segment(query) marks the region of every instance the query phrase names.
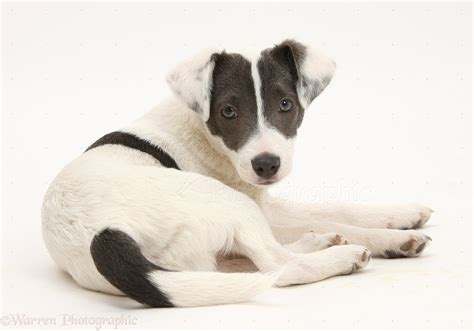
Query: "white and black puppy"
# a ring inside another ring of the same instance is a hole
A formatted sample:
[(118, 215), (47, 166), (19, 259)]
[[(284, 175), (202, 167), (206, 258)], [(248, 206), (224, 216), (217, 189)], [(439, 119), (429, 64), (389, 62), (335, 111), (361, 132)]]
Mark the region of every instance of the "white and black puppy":
[(318, 51), (292, 40), (260, 52), (228, 53), (222, 50), (207, 50), (178, 65), (168, 76), (168, 82), (175, 95), (127, 127), (102, 137), (62, 170), (50, 187), (44, 199), (42, 215), (44, 241), (53, 259), (83, 287), (112, 294), (124, 294), (146, 305), (160, 307), (208, 305), (244, 301), (268, 287), (315, 282), (333, 276), (347, 274), (366, 266), (371, 255), (391, 258), (418, 256), (431, 238), (411, 229), (421, 227), (430, 217), (430, 208), (413, 204), (390, 206), (363, 206), (344, 204), (306, 204), (286, 201), (267, 195), (268, 185), (277, 182), (289, 174), (292, 167), (293, 145), (307, 106), (328, 86), (335, 69), (335, 63)]

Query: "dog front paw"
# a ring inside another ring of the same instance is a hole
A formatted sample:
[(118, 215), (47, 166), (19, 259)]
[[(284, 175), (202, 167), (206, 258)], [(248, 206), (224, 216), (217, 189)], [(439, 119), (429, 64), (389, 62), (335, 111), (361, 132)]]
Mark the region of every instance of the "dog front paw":
[(393, 211), (386, 211), (388, 215), (384, 217), (386, 225), (385, 227), (391, 229), (397, 229), (404, 230), (421, 228), (430, 218), (433, 210), (428, 207), (422, 205), (416, 204), (403, 204), (389, 207), (387, 207)]
[(432, 240), (430, 237), (422, 233), (414, 231), (409, 231), (408, 236), (397, 242), (391, 247), (384, 250), (381, 255), (386, 258), (394, 258), (415, 257), (419, 256), (427, 246)]

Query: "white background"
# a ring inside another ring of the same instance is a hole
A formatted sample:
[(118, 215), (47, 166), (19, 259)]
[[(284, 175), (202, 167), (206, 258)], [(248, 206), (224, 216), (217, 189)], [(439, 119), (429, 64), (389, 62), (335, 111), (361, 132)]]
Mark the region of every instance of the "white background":
[[(2, 17), (3, 39), (3, 145), (2, 286), (3, 314), (26, 314), (31, 317), (57, 318), (55, 323), (61, 324), (60, 314), (73, 314), (78, 317), (132, 316), (137, 326), (180, 327), (467, 327), (471, 326), (471, 98), (472, 16), (470, 3), (425, 3), (406, 3), (226, 4), (94, 3), (4, 4)], [(206, 46), (239, 47), (268, 47), (288, 37), (321, 47), (339, 63), (336, 76), (325, 92), (309, 108), (299, 135), (293, 174), (274, 189), (277, 193), (301, 200), (325, 200), (421, 202), (436, 211), (424, 231), (435, 239), (422, 257), (414, 259), (384, 260), (374, 259), (364, 271), (310, 285), (270, 290), (251, 302), (235, 305), (181, 309), (142, 309), (130, 299), (95, 293), (80, 288), (54, 265), (42, 243), (40, 216), (42, 197), (49, 184), (62, 167), (103, 134), (120, 128), (147, 111), (169, 93), (163, 76), (177, 60)]]

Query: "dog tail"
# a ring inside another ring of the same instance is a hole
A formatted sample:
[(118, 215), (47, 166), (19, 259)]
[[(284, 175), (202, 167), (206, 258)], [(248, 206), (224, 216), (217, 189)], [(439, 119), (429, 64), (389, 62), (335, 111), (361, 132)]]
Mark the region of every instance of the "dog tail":
[(241, 302), (248, 300), (260, 292), (271, 287), (276, 281), (279, 274), (245, 273), (195, 272), (177, 272), (165, 270), (146, 259), (135, 240), (124, 232), (108, 228), (96, 235), (91, 243), (90, 251), (97, 269), (109, 282), (126, 295), (142, 304), (154, 307), (181, 307), (210, 305)]

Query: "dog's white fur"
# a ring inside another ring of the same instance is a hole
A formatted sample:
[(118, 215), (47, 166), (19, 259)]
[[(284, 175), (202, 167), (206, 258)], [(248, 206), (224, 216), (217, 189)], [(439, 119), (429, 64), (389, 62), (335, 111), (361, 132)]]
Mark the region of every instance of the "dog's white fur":
[(319, 50), (312, 47), (310, 47), (307, 52), (308, 56), (307, 56), (299, 69), (300, 73), (300, 77), (297, 83), (297, 90), (300, 102), (305, 109), (310, 105), (312, 99), (310, 99), (305, 91), (304, 81), (317, 80), (320, 87), (321, 91), (325, 88), (334, 74), (336, 67), (335, 62)]
[(178, 64), (173, 71), (168, 74), (166, 80), (172, 91), (191, 108), (198, 112), (205, 123), (209, 119), (210, 99), (212, 87), (212, 75), (215, 63), (211, 58), (212, 54), (223, 51), (219, 49), (205, 49), (198, 53), (194, 57), (185, 60)]
[[(207, 50), (191, 61), (184, 62), (169, 76), (168, 81), (177, 96), (167, 99), (150, 112), (123, 129), (160, 147), (173, 157), (184, 171), (165, 168), (150, 155), (119, 145), (104, 145), (84, 153), (65, 167), (53, 182), (45, 197), (42, 211), (44, 240), (55, 262), (83, 287), (107, 293), (120, 294), (96, 269), (89, 250), (93, 237), (105, 228), (116, 228), (126, 233), (137, 242), (146, 258), (164, 268), (181, 272), (154, 271), (148, 276), (178, 306), (193, 306), (244, 301), (274, 284), (280, 286), (313, 282), (337, 275), (349, 273), (366, 265), (370, 254), (364, 246), (379, 256), (386, 249), (398, 250), (402, 244), (410, 240), (426, 243), (427, 237), (417, 232), (386, 229), (412, 226), (422, 217), (424, 223), (428, 218), (431, 210), (417, 205), (378, 207), (294, 203), (269, 196), (266, 187), (251, 184), (257, 180), (243, 162), (263, 151), (276, 149), (286, 164), (281, 170), (282, 177), (290, 172), (293, 140), (287, 141), (274, 130), (264, 125), (239, 153), (230, 152), (219, 139), (212, 136), (204, 123), (209, 117), (210, 94), (201, 93), (211, 89), (212, 62), (207, 62), (210, 54)], [(227, 273), (215, 271), (241, 267), (248, 271), (245, 263), (229, 263), (229, 255), (248, 257), (260, 272), (248, 273)], [(318, 61), (328, 66), (315, 73), (310, 63), (319, 60), (319, 52), (304, 65), (304, 72), (314, 77), (333, 74), (333, 61)], [(190, 76), (200, 75), (201, 87)], [(197, 99), (199, 112), (191, 111)], [(340, 245), (348, 242), (360, 244)]]

